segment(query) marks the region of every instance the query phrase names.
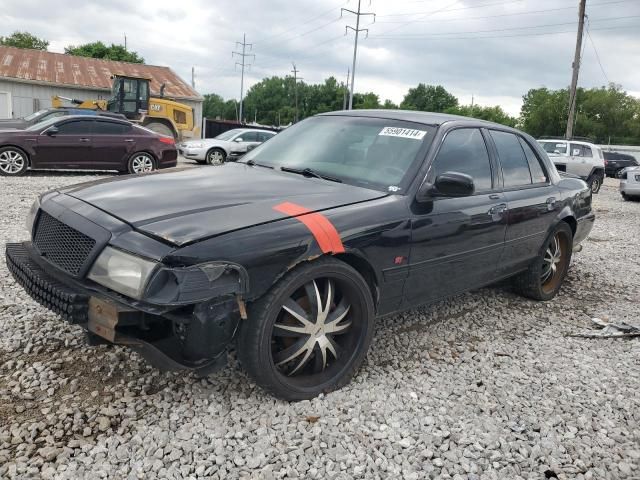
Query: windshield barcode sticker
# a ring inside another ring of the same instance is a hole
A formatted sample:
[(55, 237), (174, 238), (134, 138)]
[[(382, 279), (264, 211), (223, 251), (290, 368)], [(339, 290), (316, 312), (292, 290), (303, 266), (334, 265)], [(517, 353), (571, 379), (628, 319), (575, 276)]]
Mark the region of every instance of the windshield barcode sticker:
[(381, 136), (391, 136), (418, 140), (422, 140), (426, 134), (426, 131), (411, 129), (395, 127), (384, 127), (379, 134)]

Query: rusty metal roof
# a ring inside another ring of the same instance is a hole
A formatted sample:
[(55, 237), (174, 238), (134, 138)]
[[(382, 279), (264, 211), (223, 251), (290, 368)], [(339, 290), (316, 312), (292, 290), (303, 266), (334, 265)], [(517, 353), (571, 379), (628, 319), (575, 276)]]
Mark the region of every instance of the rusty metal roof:
[(202, 98), (195, 90), (168, 67), (148, 65), (82, 57), (36, 50), (0, 46), (0, 78), (4, 78), (82, 88), (111, 90), (111, 75), (116, 74), (151, 78), (151, 94), (159, 95), (161, 84), (165, 84), (164, 96), (179, 99), (201, 100)]

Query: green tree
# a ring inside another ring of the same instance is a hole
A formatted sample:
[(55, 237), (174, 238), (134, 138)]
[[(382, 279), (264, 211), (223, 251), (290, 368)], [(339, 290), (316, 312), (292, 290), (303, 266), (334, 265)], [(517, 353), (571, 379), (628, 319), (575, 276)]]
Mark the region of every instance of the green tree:
[(535, 137), (550, 136), (559, 136), (564, 135), (568, 112), (568, 90), (565, 89), (553, 91), (546, 88), (530, 89), (523, 97), (523, 105), (521, 109), (520, 121), (520, 125), (523, 130)]
[(447, 109), (446, 113), (453, 114), (485, 120), (501, 124), (512, 127), (515, 127), (517, 123), (517, 119), (508, 115), (500, 106), (495, 106), (491, 107), (474, 105), (475, 106), (467, 105), (463, 105), (453, 108)]
[(20, 48), (40, 50), (46, 51), (48, 47), (49, 43), (47, 40), (41, 39), (25, 31), (26, 32), (15, 31), (12, 35), (4, 37), (0, 35), (0, 45)]
[(386, 99), (382, 105), (381, 108), (386, 109), (398, 109), (398, 105), (397, 105), (390, 100), (388, 99)]
[(454, 108), (458, 106), (458, 99), (441, 86), (426, 85), (421, 82), (417, 87), (409, 89), (400, 106), (403, 109), (436, 112), (444, 112), (448, 109)]
[(354, 93), (353, 106), (354, 109), (377, 109), (381, 107), (378, 95), (371, 92), (361, 94), (363, 93)]
[(133, 51), (129, 51), (122, 45), (117, 45), (113, 43), (109, 46), (100, 41), (79, 45), (65, 47), (65, 54), (94, 58), (135, 63), (144, 63), (144, 59), (135, 52)]

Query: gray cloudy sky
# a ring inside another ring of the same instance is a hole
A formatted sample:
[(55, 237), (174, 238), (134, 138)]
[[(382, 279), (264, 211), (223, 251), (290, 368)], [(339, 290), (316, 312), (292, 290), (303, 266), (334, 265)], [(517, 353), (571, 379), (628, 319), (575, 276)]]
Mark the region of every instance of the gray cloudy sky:
[[(239, 97), (240, 76), (230, 52), (245, 31), (256, 57), (244, 81), (249, 86), (266, 76), (288, 74), (294, 60), (306, 82), (319, 82), (331, 75), (343, 79), (352, 59), (353, 33), (345, 35), (345, 26), (356, 21), (349, 13), (340, 18), (340, 7), (357, 9), (357, 0), (171, 0), (118, 0), (100, 1), (78, 0), (4, 0), (0, 14), (0, 35), (6, 35), (17, 29), (29, 31), (50, 41), (50, 50), (62, 53), (64, 46), (98, 40), (121, 43), (126, 32), (129, 48), (143, 55), (147, 63), (170, 66), (186, 80), (190, 79), (192, 65), (196, 70), (196, 88), (201, 94), (215, 92), (226, 98)], [(531, 87), (561, 88), (568, 84), (575, 43), (578, 0), (371, 0), (362, 0), (363, 11), (377, 12), (376, 22), (364, 17), (361, 28), (369, 28), (369, 38), (361, 39), (356, 76), (356, 91), (374, 91), (382, 98), (399, 102), (408, 89), (418, 83), (441, 84), (459, 97), (462, 103), (470, 103), (473, 94), (477, 103), (487, 105), (499, 104), (514, 116), (519, 113), (522, 95)], [(586, 36), (580, 85), (590, 87), (604, 85), (611, 80), (635, 95), (640, 95), (640, 0), (587, 0), (591, 40)]]

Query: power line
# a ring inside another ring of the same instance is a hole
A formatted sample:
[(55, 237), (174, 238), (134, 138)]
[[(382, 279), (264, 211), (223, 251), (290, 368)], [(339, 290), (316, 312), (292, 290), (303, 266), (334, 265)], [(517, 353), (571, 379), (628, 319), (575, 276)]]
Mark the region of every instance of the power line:
[[(382, 14), (378, 16), (381, 18), (407, 16), (412, 16), (417, 15), (422, 17), (432, 15), (436, 13), (440, 13), (454, 11), (473, 9), (495, 6), (522, 2), (526, 0), (504, 0), (497, 2), (475, 5), (463, 6), (465, 7), (449, 8), (461, 2), (457, 0), (456, 1), (442, 8), (427, 12), (410, 12), (390, 14)], [(415, 23), (414, 20), (408, 23)]]
[(601, 62), (596, 46), (590, 34), (590, 22), (588, 18), (587, 20), (587, 30), (586, 28), (587, 35), (593, 48), (597, 60), (604, 77), (608, 85), (610, 81)]
[[(562, 7), (537, 10), (532, 10), (520, 12), (497, 14), (481, 16), (446, 19), (435, 19), (419, 20), (414, 23), (436, 23), (463, 22), (477, 20), (518, 16), (553, 12), (569, 10), (574, 10), (576, 6), (569, 6), (567, 7)], [(590, 4), (590, 8), (622, 3), (626, 3), (632, 1), (638, 1), (636, 0), (614, 0), (600, 3)], [(381, 24), (389, 24), (404, 23), (404, 20), (393, 20), (387, 21), (383, 20), (375, 22)]]
[(344, 11), (356, 16), (356, 27), (348, 26), (345, 27), (345, 34), (350, 29), (354, 31), (355, 35), (353, 59), (351, 73), (351, 81), (349, 101), (349, 110), (352, 110), (353, 106), (354, 85), (356, 68), (357, 50), (359, 33), (362, 31), (368, 34), (369, 30), (367, 29), (360, 29), (360, 16), (373, 16), (375, 21), (376, 14), (372, 12), (361, 12), (361, 0), (358, 0), (358, 9), (355, 11), (349, 9), (341, 8), (341, 17)]
[(232, 51), (232, 58), (235, 54), (241, 58), (241, 62), (236, 62), (236, 66), (241, 64), (241, 76), (240, 97), (239, 112), (239, 116), (238, 120), (242, 123), (243, 119), (243, 104), (244, 74), (245, 68), (252, 65), (246, 63), (246, 57), (253, 57), (255, 60), (255, 54), (246, 54), (246, 47), (248, 46), (250, 51), (252, 48), (252, 44), (246, 43), (246, 34), (243, 34), (243, 42), (236, 42), (236, 47), (240, 45), (242, 46), (242, 52)]

